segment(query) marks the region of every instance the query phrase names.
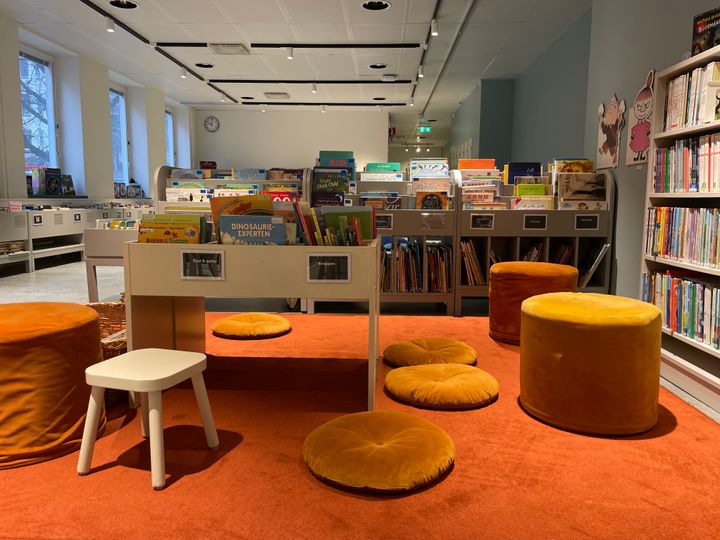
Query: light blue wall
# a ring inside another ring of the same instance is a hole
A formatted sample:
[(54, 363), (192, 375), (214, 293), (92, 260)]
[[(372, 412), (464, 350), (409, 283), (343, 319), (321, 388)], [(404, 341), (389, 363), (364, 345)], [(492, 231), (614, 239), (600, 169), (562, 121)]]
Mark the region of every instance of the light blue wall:
[(511, 80), (485, 80), (481, 82), (482, 93), (479, 138), (478, 157), (492, 157), (496, 159), (496, 164), (500, 168), (511, 160), (511, 151), (513, 140), (513, 113), (514, 105), (513, 100), (515, 81)]
[(513, 161), (538, 161), (546, 163), (557, 157), (584, 157), (584, 129), (590, 45), (591, 11), (584, 15), (559, 39), (550, 47), (520, 76), (515, 80), (512, 155)]
[[(601, 102), (607, 104), (613, 93), (625, 100), (629, 110), (637, 92), (641, 88), (650, 69), (662, 70), (680, 61), (684, 53), (690, 50), (693, 16), (718, 6), (718, 0), (593, 0), (592, 19), (584, 140), (584, 153), (595, 159), (598, 136), (597, 108)], [(622, 133), (618, 166), (614, 171), (617, 186), (616, 239), (616, 291), (618, 295), (638, 297), (642, 251), (642, 236), (647, 166), (624, 166), (627, 126)], [(628, 111), (625, 116), (628, 122)]]
[(451, 148), (463, 143), (470, 138), (472, 138), (472, 156), (477, 158), (478, 154), (480, 129), (481, 103), (481, 87), (479, 84), (454, 113), (451, 125), (451, 140), (449, 146)]

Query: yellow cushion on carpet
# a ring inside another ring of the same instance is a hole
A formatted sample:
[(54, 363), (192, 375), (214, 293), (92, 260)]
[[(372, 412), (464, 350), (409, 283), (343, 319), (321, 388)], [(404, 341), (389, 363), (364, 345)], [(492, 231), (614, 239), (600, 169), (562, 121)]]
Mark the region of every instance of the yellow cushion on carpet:
[(523, 300), (538, 294), (556, 292), (575, 291), (578, 278), (578, 269), (568, 265), (539, 262), (512, 261), (493, 264), (490, 269), (489, 288), (489, 332), (492, 339), (512, 344), (520, 344), (520, 311)]
[(403, 367), (388, 372), (385, 381), (385, 389), (392, 396), (404, 402), (421, 407), (450, 410), (481, 407), (496, 400), (499, 392), (498, 382), (492, 375), (475, 367), (459, 364), (433, 364)]
[(474, 365), (477, 359), (477, 353), (475, 349), (463, 342), (447, 338), (418, 338), (388, 346), (384, 351), (383, 355), (386, 362), (396, 367), (430, 364), (445, 364), (450, 363)]
[(520, 403), (527, 412), (552, 425), (570, 430), (590, 433), (618, 435), (642, 432), (654, 426), (658, 417), (658, 404), (661, 338), (661, 313), (655, 306), (625, 297), (586, 293), (551, 293), (532, 297), (522, 303), (520, 378)]
[(261, 339), (278, 337), (291, 332), (291, 326), (288, 320), (278, 315), (266, 313), (242, 313), (235, 315), (223, 318), (215, 322), (211, 328), (214, 335), (222, 338), (233, 339)]
[(372, 411), (346, 415), (330, 421), (311, 432), (305, 440), (303, 447), (303, 458), (313, 473), (321, 479), (343, 487), (372, 491), (393, 492), (414, 490), (435, 481), (448, 471), (454, 462), (455, 448), (453, 441), (441, 428), (426, 420), (400, 411)]

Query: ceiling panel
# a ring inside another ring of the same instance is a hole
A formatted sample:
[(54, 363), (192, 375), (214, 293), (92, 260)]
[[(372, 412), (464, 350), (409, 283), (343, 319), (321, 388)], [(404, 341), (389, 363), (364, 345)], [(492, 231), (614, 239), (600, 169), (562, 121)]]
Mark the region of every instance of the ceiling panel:
[[(114, 8), (105, 0), (92, 0), (95, 4), (104, 9), (120, 20), (127, 24), (132, 25), (139, 23), (156, 24), (165, 24), (176, 21), (168, 16), (171, 15), (167, 10), (160, 9), (150, 0), (135, 0), (139, 7), (131, 10)], [(102, 21), (102, 16), (84, 5), (78, 0), (72, 3), (75, 3), (82, 7), (91, 16)], [(54, 3), (58, 4), (58, 7), (68, 4), (68, 0), (56, 0)], [(49, 4), (51, 0), (31, 0), (41, 2), (44, 4)]]
[[(287, 23), (285, 15), (278, 5), (274, 0), (212, 0), (231, 22), (238, 23), (242, 25), (265, 24), (278, 24)], [(201, 4), (204, 4), (210, 0), (203, 0)], [(174, 0), (166, 0), (171, 2)]]
[(415, 24), (384, 24), (364, 25), (352, 25), (348, 26), (352, 42), (361, 43), (424, 43), (429, 30), (429, 23)]
[(368, 24), (401, 23), (405, 22), (412, 23), (424, 23), (429, 24), (435, 5), (435, 0), (390, 0), (391, 7), (382, 11), (371, 11), (367, 10), (362, 7), (362, 1), (354, 0), (342, 0), (343, 5), (348, 15), (350, 24)]
[[(228, 23), (222, 24), (192, 23), (187, 23), (178, 25), (185, 33), (178, 33), (179, 36), (187, 35), (193, 41), (212, 43), (243, 43), (249, 46), (249, 42), (248, 38), (236, 25)], [(183, 41), (184, 39), (178, 39), (176, 41)]]
[(339, 54), (335, 55), (312, 55), (307, 57), (313, 67), (318, 79), (357, 79), (356, 65), (350, 54)]
[[(164, 14), (165, 19), (180, 23), (214, 23), (219, 24), (230, 22), (223, 13), (212, 0), (144, 0), (143, 5), (148, 4), (153, 4), (156, 9)], [(139, 10), (124, 10), (129, 13)]]
[[(331, 24), (312, 24), (310, 25), (301, 25), (295, 26), (299, 42), (304, 43), (330, 43), (347, 42), (349, 36), (348, 31), (348, 27), (343, 24), (329, 25)], [(292, 41), (296, 41), (294, 38)]]
[(151, 42), (188, 41), (192, 41), (192, 37), (180, 27), (175, 24), (164, 24), (139, 23), (132, 25), (132, 28)]
[[(530, 9), (537, 3), (543, 6), (547, 0), (480, 0), (473, 12), (469, 23), (494, 22), (518, 22), (526, 20)], [(542, 11), (542, 7), (538, 8)]]
[(342, 4), (336, 0), (331, 1), (323, 0), (276, 0), (280, 8), (286, 15), (288, 22), (295, 24), (312, 24), (321, 21), (325, 24), (332, 24), (343, 25), (347, 22)]
[(268, 43), (288, 43), (297, 42), (296, 35), (290, 25), (283, 23), (274, 23), (255, 24), (253, 25), (244, 23), (236, 24), (237, 28), (246, 38), (249, 42)]

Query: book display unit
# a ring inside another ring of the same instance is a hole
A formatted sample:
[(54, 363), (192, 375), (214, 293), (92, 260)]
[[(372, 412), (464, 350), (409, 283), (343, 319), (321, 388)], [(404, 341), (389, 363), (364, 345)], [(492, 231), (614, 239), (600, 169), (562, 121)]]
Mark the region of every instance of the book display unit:
[[(537, 261), (566, 264), (578, 267), (579, 275), (578, 291), (608, 293), (610, 286), (611, 262), (609, 247), (612, 243), (613, 217), (612, 210), (567, 210), (533, 209), (522, 210), (496, 209), (458, 209), (457, 214), (456, 237), (455, 270), (454, 315), (462, 315), (462, 299), (467, 298), (488, 298), (488, 274), (493, 263), (504, 261)], [(613, 186), (611, 182), (606, 196), (611, 209), (614, 196)], [(458, 185), (457, 189), (461, 197), (462, 187)]]
[(720, 122), (715, 111), (717, 83), (720, 64), (720, 47), (715, 47), (664, 70), (656, 75), (651, 144), (648, 153), (649, 164), (646, 191), (646, 225), (643, 232), (644, 257), (641, 274), (641, 298), (658, 306), (663, 314), (662, 360), (661, 369), (662, 376), (714, 409), (720, 411), (720, 249), (718, 242), (720, 219)]

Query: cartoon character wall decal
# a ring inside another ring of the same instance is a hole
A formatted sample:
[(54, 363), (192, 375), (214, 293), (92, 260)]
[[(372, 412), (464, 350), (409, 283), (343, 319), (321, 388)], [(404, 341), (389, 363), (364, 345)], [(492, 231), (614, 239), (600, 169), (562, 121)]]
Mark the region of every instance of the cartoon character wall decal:
[(637, 165), (647, 163), (651, 129), (654, 91), (654, 69), (648, 72), (644, 86), (638, 91), (632, 108), (628, 136), (628, 142), (626, 152), (626, 165)]
[(625, 107), (625, 100), (618, 101), (617, 96), (613, 95), (606, 109), (603, 103), (599, 104), (598, 111), (599, 132), (596, 165), (597, 169), (617, 167), (620, 144), (621, 133), (625, 123), (624, 117)]

